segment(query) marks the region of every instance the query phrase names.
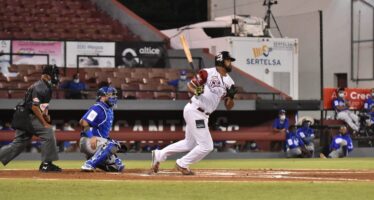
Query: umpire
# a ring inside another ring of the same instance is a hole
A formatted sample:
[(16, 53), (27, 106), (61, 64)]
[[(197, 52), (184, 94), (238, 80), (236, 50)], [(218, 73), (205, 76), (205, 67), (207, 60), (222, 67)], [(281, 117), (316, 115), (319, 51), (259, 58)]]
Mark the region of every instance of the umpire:
[(20, 154), (30, 142), (34, 134), (41, 139), (41, 157), (42, 162), (39, 168), (39, 172), (62, 172), (61, 168), (53, 164), (52, 161), (58, 160), (58, 155), (56, 147), (56, 141), (53, 129), (50, 124), (50, 118), (48, 114), (48, 105), (52, 96), (52, 86), (58, 85), (59, 79), (59, 69), (55, 66), (47, 65), (43, 67), (41, 79), (29, 87), (27, 91), (23, 102), (17, 106), (14, 116), (13, 115), (12, 127), (16, 129), (15, 138), (12, 143), (1, 148), (0, 151), (0, 160), (4, 166)]

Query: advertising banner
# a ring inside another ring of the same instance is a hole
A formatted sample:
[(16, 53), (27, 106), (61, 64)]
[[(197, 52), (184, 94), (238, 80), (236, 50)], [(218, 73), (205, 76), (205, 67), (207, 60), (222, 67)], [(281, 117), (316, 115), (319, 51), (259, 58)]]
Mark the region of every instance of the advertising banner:
[[(79, 65), (80, 68), (89, 67), (107, 67), (105, 68), (115, 67), (115, 43), (109, 42), (66, 42), (67, 58), (67, 67), (76, 67)], [(89, 57), (84, 57), (85, 54)], [(108, 56), (106, 57), (99, 57), (101, 56)], [(78, 58), (78, 63), (77, 61)]]
[(299, 77), (298, 70), (298, 39), (270, 38), (231, 38), (230, 36), (229, 40), (233, 55), (236, 59), (235, 66), (258, 79), (290, 96), (294, 99), (298, 99), (298, 87), (299, 83), (298, 78)]
[(116, 66), (135, 67), (165, 67), (165, 62), (164, 57), (166, 53), (166, 49), (164, 43), (160, 42), (116, 42)]
[[(64, 61), (63, 42), (51, 41), (12, 41), (12, 52), (15, 53), (39, 54), (49, 54), (49, 64), (55, 64), (58, 66), (64, 66)], [(39, 55), (14, 55), (12, 60), (14, 64), (47, 64), (47, 57)]]
[(9, 63), (10, 61), (10, 56), (6, 55), (2, 55), (2, 53), (10, 53), (10, 40), (0, 40), (0, 62), (5, 62)]
[[(369, 95), (370, 97), (371, 89), (353, 88), (345, 88), (345, 99), (349, 101), (349, 103), (350, 109), (355, 110), (359, 110), (363, 109), (363, 106), (366, 99), (367, 99)], [(325, 110), (329, 110), (333, 109), (332, 106), (333, 99), (337, 98), (337, 93), (336, 88), (324, 88), (324, 99), (323, 97), (324, 104), (324, 108)]]

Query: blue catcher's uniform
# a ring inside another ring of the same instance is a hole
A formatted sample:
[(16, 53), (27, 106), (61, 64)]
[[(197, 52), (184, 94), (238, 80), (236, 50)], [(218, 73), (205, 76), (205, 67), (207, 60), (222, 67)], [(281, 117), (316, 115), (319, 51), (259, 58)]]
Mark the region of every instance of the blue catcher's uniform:
[(90, 130), (84, 133), (86, 137), (90, 138), (93, 136), (105, 138), (109, 138), (109, 133), (112, 126), (113, 121), (114, 117), (113, 110), (110, 106), (105, 103), (101, 102), (98, 102), (90, 108), (82, 118), (88, 122), (90, 126)]
[[(99, 101), (88, 110), (82, 118), (85, 121), (89, 124), (90, 128), (81, 134), (80, 146), (81, 152), (86, 154), (88, 160), (84, 164), (81, 169), (84, 171), (92, 171), (97, 168), (107, 171), (116, 172), (124, 170), (124, 166), (121, 159), (117, 157), (115, 153), (121, 148), (120, 144), (116, 141), (109, 138), (109, 134), (113, 123), (114, 116), (112, 106), (116, 104), (117, 99), (116, 95), (112, 97), (114, 98), (110, 97), (108, 102)], [(98, 101), (102, 95), (103, 96), (114, 93), (116, 94), (115, 88), (109, 87), (102, 87), (98, 92)], [(97, 141), (96, 149), (92, 149), (90, 142), (90, 138), (96, 137)]]
[(273, 123), (273, 128), (280, 129), (288, 129), (289, 127), (289, 122), (288, 118), (284, 118), (286, 119), (282, 121), (282, 119), (281, 121), (279, 117), (275, 119)]

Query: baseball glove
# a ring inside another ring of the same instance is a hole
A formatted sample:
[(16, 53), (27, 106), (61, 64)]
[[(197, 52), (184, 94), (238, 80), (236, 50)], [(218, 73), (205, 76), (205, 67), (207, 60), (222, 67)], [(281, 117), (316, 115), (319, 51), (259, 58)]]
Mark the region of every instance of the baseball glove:
[(231, 97), (229, 98), (234, 99), (235, 94), (239, 91), (238, 90), (235, 86), (236, 85), (231, 85), (231, 87), (226, 89), (226, 97)]

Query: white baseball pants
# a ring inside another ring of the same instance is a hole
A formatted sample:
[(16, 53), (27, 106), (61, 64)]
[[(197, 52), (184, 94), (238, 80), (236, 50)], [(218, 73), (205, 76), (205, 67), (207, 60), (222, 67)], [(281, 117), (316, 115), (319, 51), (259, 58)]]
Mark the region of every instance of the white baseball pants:
[(337, 119), (345, 121), (354, 131), (359, 131), (359, 126), (360, 128), (359, 121), (359, 117), (352, 112), (348, 110), (346, 110), (339, 112), (337, 115)]
[(201, 160), (210, 153), (213, 149), (213, 141), (211, 135), (209, 131), (208, 122), (209, 116), (202, 112), (197, 110), (197, 106), (193, 104), (189, 103), (184, 107), (183, 115), (186, 122), (185, 139), (170, 145), (161, 150), (155, 150), (155, 159), (160, 162), (162, 162), (166, 160), (168, 156), (170, 156), (176, 153), (185, 152), (189, 152), (184, 156), (176, 161), (180, 167), (187, 168), (191, 165)]

